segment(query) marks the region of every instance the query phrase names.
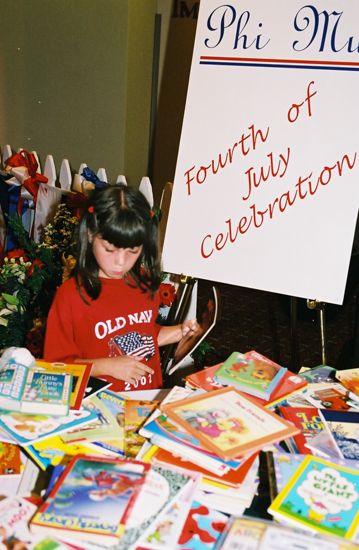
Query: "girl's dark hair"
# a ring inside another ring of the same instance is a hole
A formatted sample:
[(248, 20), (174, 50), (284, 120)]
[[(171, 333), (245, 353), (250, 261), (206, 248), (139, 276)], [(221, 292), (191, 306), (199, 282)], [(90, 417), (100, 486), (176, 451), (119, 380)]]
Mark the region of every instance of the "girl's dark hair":
[(104, 187), (95, 189), (89, 197), (79, 224), (78, 233), (78, 252), (74, 275), (79, 291), (82, 286), (93, 300), (99, 297), (101, 290), (101, 282), (98, 275), (99, 268), (93, 253), (92, 244), (89, 238), (97, 236), (105, 240), (117, 248), (132, 248), (143, 245), (142, 253), (133, 267), (126, 280), (127, 284), (137, 286), (145, 292), (153, 293), (159, 286), (161, 279), (158, 252), (158, 235), (157, 220), (152, 214), (149, 203), (141, 192), (123, 184), (109, 184)]

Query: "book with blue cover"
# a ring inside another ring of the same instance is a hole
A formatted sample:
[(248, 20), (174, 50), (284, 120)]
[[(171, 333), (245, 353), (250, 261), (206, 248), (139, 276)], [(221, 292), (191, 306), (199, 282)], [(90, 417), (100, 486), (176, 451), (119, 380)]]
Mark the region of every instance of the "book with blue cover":
[(338, 452), (343, 459), (359, 461), (359, 411), (347, 411), (322, 409), (319, 412), (327, 429), (327, 432), (331, 438)]
[(150, 465), (137, 461), (124, 460), (120, 458), (98, 457), (79, 455), (71, 460), (67, 465), (43, 503), (30, 521), (30, 533), (44, 533), (66, 540), (67, 538), (99, 543), (105, 546), (112, 546), (118, 542), (124, 533), (127, 519), (139, 494), (150, 469)]
[(57, 415), (67, 415), (70, 408), (70, 402), (72, 386), (72, 375), (68, 373), (48, 371), (40, 367), (35, 366), (28, 367), (17, 362), (13, 359), (11, 359), (0, 367), (0, 409), (15, 411), (20, 411), (26, 413), (43, 413)]

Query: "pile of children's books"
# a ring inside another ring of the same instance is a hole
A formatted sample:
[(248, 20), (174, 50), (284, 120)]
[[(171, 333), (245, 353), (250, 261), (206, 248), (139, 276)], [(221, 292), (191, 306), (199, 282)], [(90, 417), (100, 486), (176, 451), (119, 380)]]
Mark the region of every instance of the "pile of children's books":
[[(359, 432), (359, 369), (337, 371), (329, 366), (319, 366), (294, 374), (256, 351), (244, 353), (232, 352), (223, 364), (211, 366), (186, 376), (183, 385), (168, 390), (116, 393), (103, 381), (90, 378), (91, 365), (50, 364), (38, 360), (31, 368), (12, 360), (0, 363), (0, 543), (7, 547), (21, 541), (23, 549), (96, 549), (112, 547), (121, 550), (250, 549), (313, 548), (350, 550), (359, 544)], [(255, 516), (253, 504), (260, 493), (263, 479), (267, 482), (269, 497), (264, 512)], [(51, 409), (51, 402), (61, 399), (66, 405)], [(22, 405), (30, 400), (31, 411)], [(42, 404), (49, 402), (48, 411)]]

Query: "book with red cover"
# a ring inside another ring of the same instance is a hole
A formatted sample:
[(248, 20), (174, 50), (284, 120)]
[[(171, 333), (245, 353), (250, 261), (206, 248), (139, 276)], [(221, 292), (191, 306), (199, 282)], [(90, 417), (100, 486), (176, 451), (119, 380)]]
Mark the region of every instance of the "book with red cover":
[(313, 437), (322, 431), (324, 427), (322, 420), (319, 414), (319, 409), (314, 407), (293, 407), (279, 406), (278, 409), (281, 416), (292, 423), (300, 429), (300, 433), (294, 436), (293, 439), (298, 453), (303, 454), (312, 454), (311, 450), (306, 445), (311, 439)]
[(246, 459), (243, 462), (239, 468), (235, 470), (230, 470), (226, 473), (220, 476), (217, 475), (205, 469), (167, 451), (163, 449), (158, 448), (151, 457), (151, 462), (155, 464), (163, 464), (171, 466), (174, 466), (190, 470), (201, 474), (203, 478), (211, 480), (230, 487), (239, 488), (242, 484), (254, 461), (260, 452), (255, 452)]
[(199, 440), (203, 446), (224, 459), (236, 458), (261, 449), (264, 445), (274, 443), (296, 435), (300, 431), (294, 425), (283, 419), (277, 414), (258, 404), (254, 400), (232, 387), (228, 387), (208, 392), (175, 402), (159, 405), (162, 412)]
[[(0, 475), (15, 474), (19, 474), (21, 471), (21, 461), (20, 448), (18, 445), (7, 442), (0, 441)], [(0, 480), (1, 483), (1, 477)]]

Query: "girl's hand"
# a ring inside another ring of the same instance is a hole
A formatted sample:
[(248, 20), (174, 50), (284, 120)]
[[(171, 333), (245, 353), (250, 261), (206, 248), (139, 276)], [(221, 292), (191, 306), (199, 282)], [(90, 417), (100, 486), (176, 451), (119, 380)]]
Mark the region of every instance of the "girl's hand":
[(191, 319), (193, 320), (188, 320), (184, 321), (181, 325), (182, 337), (189, 336), (191, 336), (195, 334), (200, 330), (200, 326), (196, 319)]
[(147, 374), (152, 374), (155, 372), (144, 363), (131, 356), (121, 356), (116, 357), (97, 359), (93, 360), (94, 367), (93, 368), (92, 374), (97, 377), (108, 376), (133, 384)]

